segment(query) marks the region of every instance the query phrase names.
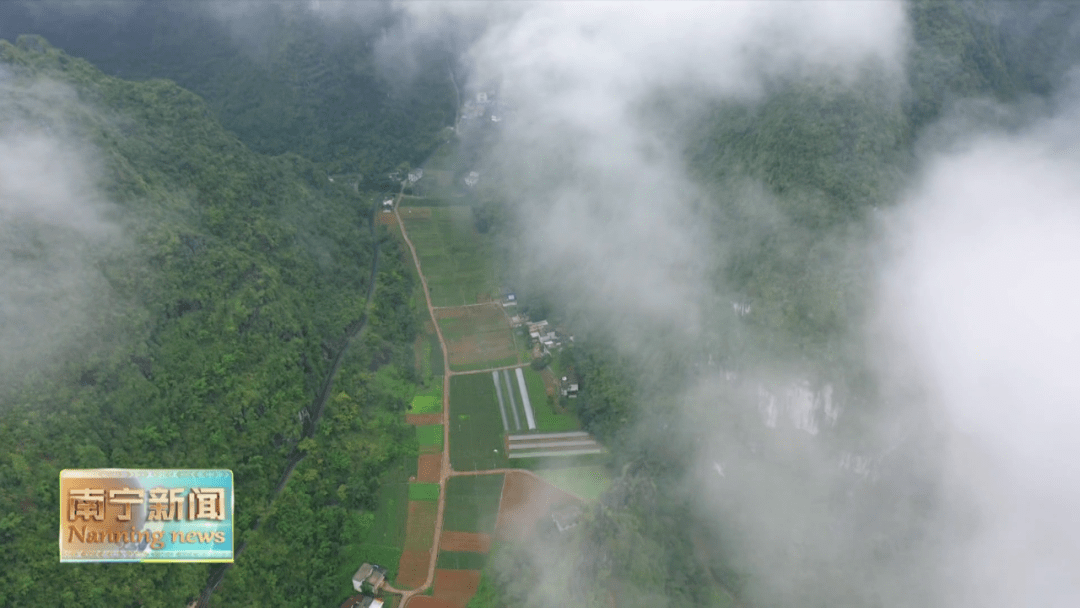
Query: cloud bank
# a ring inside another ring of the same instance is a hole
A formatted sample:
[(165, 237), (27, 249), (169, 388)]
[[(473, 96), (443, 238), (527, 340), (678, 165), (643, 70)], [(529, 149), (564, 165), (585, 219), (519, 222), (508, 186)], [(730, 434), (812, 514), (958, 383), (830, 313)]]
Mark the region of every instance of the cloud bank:
[(55, 359), (92, 331), (91, 321), (100, 311), (88, 311), (109, 290), (93, 261), (104, 246), (119, 236), (119, 230), (108, 217), (109, 204), (96, 187), (99, 170), (84, 142), (70, 133), (67, 111), (77, 102), (72, 89), (54, 82), (17, 77), (6, 71), (0, 71), (0, 258), (0, 383), (12, 386), (17, 375), (44, 371)]
[(1078, 108), (1064, 94), (1056, 113), (1014, 133), (994, 131), (965, 138), (965, 144), (928, 160), (921, 183), (897, 213), (891, 234), (892, 260), (882, 276), (881, 305), (884, 331), (907, 357), (901, 364), (914, 373), (951, 431), (951, 451), (943, 464), (950, 509), (970, 516), (966, 523), (952, 522), (968, 533), (948, 550), (955, 583), (947, 587), (949, 606), (1073, 606), (1080, 597), (1080, 534), (1074, 524), (1080, 508), (1080, 454), (1074, 434), (1080, 426), (1080, 375), (1080, 320), (1077, 316), (1080, 293), (1080, 162), (1071, 151), (1080, 123)]

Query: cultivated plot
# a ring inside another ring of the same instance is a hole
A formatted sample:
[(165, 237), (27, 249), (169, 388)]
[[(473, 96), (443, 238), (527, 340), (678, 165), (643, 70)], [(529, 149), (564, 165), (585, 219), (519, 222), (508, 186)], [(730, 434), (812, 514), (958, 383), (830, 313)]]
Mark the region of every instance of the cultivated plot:
[(348, 520), (343, 531), (347, 544), (342, 550), (343, 560), (351, 564), (367, 562), (382, 564), (388, 568), (388, 579), (397, 581), (399, 563), (405, 538), (408, 497), (408, 484), (403, 481), (416, 472), (414, 459), (408, 459), (408, 464), (404, 461), (382, 477), (378, 493), (378, 503), (371, 520), (366, 513), (357, 513)]
[(518, 364), (517, 350), (514, 343), (510, 327), (501, 306), (497, 304), (486, 305), (439, 309), (436, 313), (442, 334), (447, 343), (451, 369), (455, 371), (465, 371)]
[(564, 506), (581, 503), (578, 499), (543, 480), (522, 472), (509, 472), (506, 476), (496, 529), (497, 538), (511, 540), (523, 540), (528, 538), (535, 532), (537, 524), (541, 519), (549, 517), (552, 510)]
[(612, 482), (607, 467), (600, 465), (535, 470), (537, 474), (556, 487), (588, 500), (598, 499), (600, 495), (610, 487)]
[(409, 501), (404, 546), (398, 565), (398, 575), (395, 581), (397, 587), (407, 589), (416, 587), (423, 583), (426, 578), (429, 561), (429, 552), (433, 545), (437, 511), (437, 503), (429, 501)]
[(443, 388), (442, 377), (436, 377), (431, 381), (430, 385), (419, 390), (413, 398), (409, 410), (409, 414), (420, 414), (441, 413), (442, 409), (442, 392)]
[(488, 557), (486, 552), (449, 551), (441, 548), (437, 561), (437, 568), (448, 569), (482, 570), (486, 562)]
[(491, 249), (485, 237), (476, 232), (470, 207), (447, 207), (435, 208), (409, 207), (399, 209), (409, 237), (416, 249), (434, 306), (455, 306), (493, 300), (497, 295), (496, 283), (491, 261)]
[(410, 501), (427, 501), (434, 502), (438, 500), (440, 492), (440, 487), (438, 483), (426, 482), (415, 482), (409, 484), (408, 496)]
[(450, 459), (452, 468), (459, 471), (482, 470), (507, 467), (502, 423), (490, 372), (465, 375), (452, 376), (449, 387), (450, 393)]
[(460, 608), (465, 608), (469, 600), (477, 593), (481, 574), (480, 570), (436, 569), (433, 597)]
[(416, 432), (421, 454), (428, 454), (441, 452), (443, 445), (443, 429), (441, 424), (430, 424), (416, 427)]
[[(451, 477), (447, 482), (446, 504), (444, 514), (444, 531), (492, 534), (495, 529), (503, 484), (503, 474)], [(459, 547), (454, 550), (464, 550)]]

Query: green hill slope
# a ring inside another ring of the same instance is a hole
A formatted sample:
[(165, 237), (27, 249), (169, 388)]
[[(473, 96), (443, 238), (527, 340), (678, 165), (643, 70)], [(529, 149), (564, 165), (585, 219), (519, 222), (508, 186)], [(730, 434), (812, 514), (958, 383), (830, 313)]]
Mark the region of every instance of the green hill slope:
[[(97, 289), (83, 296), (87, 319), (66, 333), (66, 346), (3, 376), (0, 433), (0, 606), (159, 606), (184, 604), (200, 594), (211, 572), (208, 566), (59, 565), (57, 555), (58, 474), (62, 468), (107, 467), (186, 468), (219, 467), (235, 471), (237, 541), (249, 545), (215, 597), (214, 605), (302, 605), (334, 603), (349, 591), (347, 569), (335, 559), (348, 542), (359, 512), (374, 508), (379, 473), (415, 453), (415, 444), (398, 414), (407, 404), (396, 386), (409, 381), (411, 354), (406, 347), (415, 332), (407, 301), (412, 281), (393, 240), (370, 224), (372, 198), (347, 187), (335, 188), (303, 157), (255, 155), (214, 120), (205, 102), (169, 81), (130, 82), (104, 75), (87, 62), (69, 57), (38, 38), (25, 36), (14, 45), (0, 40), (4, 129), (86, 150), (96, 168), (92, 186), (107, 203), (104, 218), (116, 228), (112, 239), (90, 239), (71, 229), (70, 239), (83, 239), (80, 254)], [(49, 236), (63, 229), (28, 220), (25, 228), (42, 236), (21, 244), (20, 261), (49, 256)], [(342, 361), (330, 401), (321, 409), (319, 398), (335, 357), (362, 326)], [(288, 465), (303, 457), (280, 500), (271, 507), (271, 498)], [(376, 295), (368, 315), (369, 287)]]

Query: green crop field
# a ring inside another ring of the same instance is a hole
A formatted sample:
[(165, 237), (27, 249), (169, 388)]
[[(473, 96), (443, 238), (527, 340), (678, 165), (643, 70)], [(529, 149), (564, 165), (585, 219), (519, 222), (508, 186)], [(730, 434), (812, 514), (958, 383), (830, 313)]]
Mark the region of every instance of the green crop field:
[(438, 556), (437, 563), (437, 568), (444, 569), (482, 570), (487, 561), (487, 553), (441, 551)]
[(539, 372), (527, 367), (524, 371), (527, 390), (529, 395), (537, 426), (537, 430), (541, 432), (559, 432), (580, 430), (580, 425), (574, 416), (569, 413), (557, 413), (549, 402), (542, 377)]
[(446, 502), (444, 517), (444, 530), (459, 532), (477, 532), (489, 534), (494, 533), (500, 501), (504, 476), (500, 474), (458, 477), (452, 477), (447, 481)]
[(425, 446), (434, 446), (441, 449), (443, 445), (443, 432), (442, 425), (424, 425), (416, 427), (416, 432), (419, 445), (423, 448)]
[(432, 379), (431, 386), (417, 392), (412, 401), (409, 413), (413, 414), (440, 413), (442, 410), (442, 395), (443, 383), (441, 377), (436, 377)]
[(504, 431), (492, 380), (490, 373), (451, 376), (450, 387), (450, 461), (454, 470), (465, 471), (508, 467), (503, 438)]
[(435, 306), (452, 306), (476, 303), (497, 293), (494, 273), (491, 263), (491, 248), (486, 237), (477, 233), (474, 227), (471, 207), (454, 207), (410, 208), (402, 211), (402, 218), (407, 232), (416, 249)]
[(595, 500), (611, 486), (612, 481), (606, 466), (598, 465), (561, 468), (540, 469), (535, 471), (538, 475), (557, 487), (587, 500)]
[(422, 501), (438, 501), (440, 490), (439, 483), (434, 483), (414, 482), (409, 484), (408, 489), (408, 499)]
[(376, 510), (351, 514), (345, 529), (348, 544), (342, 549), (343, 559), (348, 562), (350, 569), (354, 569), (356, 563), (370, 562), (385, 566), (388, 570), (388, 579), (393, 580), (396, 574), (405, 538), (405, 526), (409, 496), (409, 485), (405, 480), (417, 473), (415, 458), (411, 458), (386, 473), (381, 479)]

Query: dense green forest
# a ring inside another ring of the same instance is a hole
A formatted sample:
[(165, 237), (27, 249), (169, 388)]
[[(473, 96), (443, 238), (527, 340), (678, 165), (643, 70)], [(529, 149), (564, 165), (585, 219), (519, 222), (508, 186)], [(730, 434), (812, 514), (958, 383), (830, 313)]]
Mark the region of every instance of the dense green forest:
[(394, 23), (395, 13), (387, 3), (364, 3), (361, 20), (341, 23), (316, 16), (300, 3), (235, 3), (227, 5), (199, 1), (175, 3), (132, 0), (99, 11), (44, 13), (32, 3), (5, 3), (0, 8), (0, 38), (12, 39), (22, 33), (40, 34), (70, 54), (87, 59), (104, 72), (128, 79), (167, 78), (203, 97), (218, 121), (256, 152), (273, 155), (295, 153), (312, 160), (331, 173), (362, 174), (368, 187), (387, 186), (386, 175), (403, 164), (418, 165), (447, 137), (443, 129), (454, 125), (456, 98), (450, 72), (455, 60), (452, 47), (432, 44), (408, 70), (380, 69), (375, 53), (379, 32)]
[[(290, 596), (325, 606), (349, 592), (349, 537), (341, 531), (371, 525), (358, 514), (373, 507), (380, 474), (388, 467), (415, 456), (415, 441), (399, 415), (407, 402), (413, 369), (408, 344), (416, 329), (409, 301), (413, 281), (395, 240), (371, 224), (372, 197), (349, 186), (336, 187), (309, 161), (292, 153), (274, 157), (256, 154), (218, 124), (204, 100), (166, 80), (134, 82), (112, 77), (34, 37), (20, 37), (17, 44), (0, 43), (0, 63), (6, 74), (7, 127), (48, 138), (64, 132), (67, 144), (93, 150), (102, 171), (96, 185), (112, 203), (126, 243), (117, 246), (88, 243), (84, 250), (105, 287), (90, 304), (91, 321), (69, 348), (20, 377), (6, 375), (0, 432), (0, 538), (5, 549), (0, 584), (0, 606), (174, 605), (197, 598), (209, 579), (208, 566), (168, 565), (137, 569), (106, 565), (60, 565), (57, 559), (55, 510), (59, 469), (89, 467), (230, 468), (235, 474), (237, 544), (248, 546), (215, 596), (215, 605), (275, 604)], [(319, 400), (333, 362), (353, 334), (328, 400)], [(270, 508), (270, 500), (289, 464), (299, 462), (283, 496)], [(31, 239), (25, 257), (44, 256), (47, 241)], [(41, 104), (41, 90), (73, 91)], [(45, 232), (53, 228), (30, 224), (23, 228)]]

